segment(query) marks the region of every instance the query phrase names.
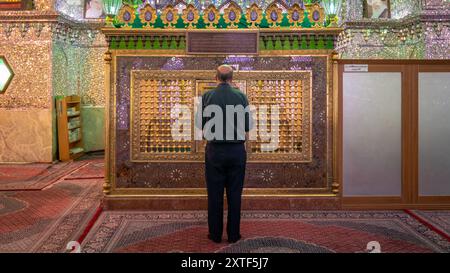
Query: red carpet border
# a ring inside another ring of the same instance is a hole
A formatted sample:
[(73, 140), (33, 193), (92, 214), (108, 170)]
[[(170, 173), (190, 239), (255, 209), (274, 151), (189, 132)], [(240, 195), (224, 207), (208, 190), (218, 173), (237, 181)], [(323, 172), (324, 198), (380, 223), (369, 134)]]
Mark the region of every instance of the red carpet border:
[(450, 242), (450, 211), (427, 211), (411, 210), (407, 210), (407, 214), (408, 213), (422, 223), (439, 234)]

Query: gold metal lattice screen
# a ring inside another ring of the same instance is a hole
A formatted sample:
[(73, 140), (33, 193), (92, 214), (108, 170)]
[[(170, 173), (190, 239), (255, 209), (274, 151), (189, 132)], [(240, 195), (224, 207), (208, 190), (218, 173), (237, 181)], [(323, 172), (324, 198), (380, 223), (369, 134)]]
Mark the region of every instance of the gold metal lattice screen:
[[(250, 144), (252, 153), (302, 153), (302, 127), (303, 113), (302, 90), (302, 80), (265, 80), (253, 80), (249, 81), (248, 95), (250, 104), (261, 110), (261, 106), (266, 106), (266, 119), (261, 119), (259, 114), (257, 117), (258, 125), (268, 128), (267, 131), (274, 125), (269, 117), (270, 117), (275, 110), (278, 114), (278, 137), (276, 142), (265, 140), (262, 133), (258, 134), (257, 139)], [(277, 110), (273, 109), (277, 106)]]
[[(131, 94), (131, 160), (139, 162), (158, 161), (203, 161), (205, 141), (194, 140), (194, 98), (201, 95), (215, 85), (214, 78), (214, 71), (158, 71), (144, 70), (142, 71), (132, 71)], [(235, 73), (234, 80), (235, 85), (243, 92), (247, 94), (250, 104), (256, 107), (254, 133), (255, 138), (247, 142), (248, 160), (252, 162), (311, 162), (311, 116), (311, 71), (246, 71)], [(181, 122), (186, 121), (192, 129), (183, 135), (179, 133), (171, 131), (171, 126), (177, 119)], [(273, 133), (273, 126), (270, 117), (274, 110), (278, 112), (278, 136), (275, 145), (272, 137), (268, 139), (266, 133)], [(190, 116), (171, 116), (171, 110), (176, 104), (183, 105), (190, 110)], [(264, 106), (267, 110), (263, 116), (260, 111)], [(262, 127), (266, 127), (266, 131), (261, 131)]]
[[(139, 90), (142, 90), (139, 97), (139, 131), (140, 135), (139, 140), (139, 153), (190, 153), (192, 149), (191, 141), (185, 141), (191, 136), (181, 132), (171, 133), (171, 124), (175, 121), (175, 117), (171, 117), (171, 110), (176, 104), (189, 105), (192, 98), (193, 86), (193, 80), (156, 80), (149, 79), (139, 81)], [(180, 117), (182, 121), (186, 117)]]

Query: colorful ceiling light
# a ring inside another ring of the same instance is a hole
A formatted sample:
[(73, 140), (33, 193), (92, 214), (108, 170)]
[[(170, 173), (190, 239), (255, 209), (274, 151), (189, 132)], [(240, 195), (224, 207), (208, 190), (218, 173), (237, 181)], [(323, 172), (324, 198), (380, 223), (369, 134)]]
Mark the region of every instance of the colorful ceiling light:
[(326, 12), (327, 18), (330, 22), (330, 26), (337, 27), (338, 18), (337, 16), (340, 12), (342, 1), (343, 0), (322, 0), (321, 3)]
[(106, 15), (106, 19), (107, 23), (112, 26), (112, 23), (114, 18), (118, 13), (122, 5), (122, 0), (103, 0), (103, 9)]

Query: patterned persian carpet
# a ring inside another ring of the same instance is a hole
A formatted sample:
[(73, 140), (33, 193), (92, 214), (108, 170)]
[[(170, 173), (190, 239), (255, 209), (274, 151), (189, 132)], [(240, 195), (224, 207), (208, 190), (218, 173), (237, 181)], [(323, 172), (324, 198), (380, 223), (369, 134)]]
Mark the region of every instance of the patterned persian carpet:
[(68, 162), (63, 162), (56, 164), (29, 164), (13, 165), (9, 164), (5, 165), (0, 165), (0, 191), (36, 190), (40, 190), (48, 186), (74, 171), (84, 166), (89, 163), (85, 161), (72, 161)]
[(381, 252), (450, 252), (450, 243), (444, 238), (431, 230), (404, 212), (336, 212), (243, 212), (241, 231), (243, 239), (233, 244), (224, 243), (218, 244), (210, 242), (207, 238), (207, 217), (205, 212), (147, 212), (125, 211), (105, 211), (100, 217), (86, 238), (82, 246), (82, 252), (218, 252), (235, 253), (270, 252), (366, 252), (368, 242), (377, 241), (381, 247)]
[(55, 164), (0, 165), (0, 252), (67, 252), (66, 246), (69, 241), (82, 241), (82, 252), (211, 252), (234, 253), (279, 252), (284, 253), (323, 252), (367, 252), (369, 242), (378, 242), (383, 252), (450, 252), (450, 211), (316, 211), (279, 212), (275, 211), (243, 211), (241, 231), (244, 239), (234, 244), (226, 244), (226, 234), (222, 244), (215, 244), (207, 239), (207, 211), (168, 211), (164, 212), (118, 211), (104, 211), (97, 220), (102, 192), (104, 162), (102, 158), (89, 156), (80, 161)]
[(104, 170), (105, 166), (103, 158), (98, 158), (90, 160), (90, 163), (79, 169), (66, 177), (65, 176), (65, 180), (89, 179), (97, 179), (104, 178)]
[(0, 252), (65, 252), (66, 245), (70, 241), (78, 239), (93, 216), (99, 206), (101, 195), (101, 188), (102, 180), (75, 180), (73, 181), (60, 181), (41, 191), (19, 191), (15, 192), (9, 191), (0, 192)]
[(417, 215), (433, 226), (438, 229), (445, 234), (449, 239), (450, 237), (450, 211), (422, 211), (414, 210), (413, 213)]

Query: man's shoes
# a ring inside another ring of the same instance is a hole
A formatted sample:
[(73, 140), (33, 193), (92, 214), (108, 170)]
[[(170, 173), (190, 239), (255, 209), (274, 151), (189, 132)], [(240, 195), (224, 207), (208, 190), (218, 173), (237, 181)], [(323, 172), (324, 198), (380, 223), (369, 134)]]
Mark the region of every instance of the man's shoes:
[(240, 235), (237, 236), (239, 237), (229, 237), (228, 240), (229, 243), (235, 243), (241, 239), (243, 237)]
[(221, 243), (222, 240), (219, 238), (212, 237), (211, 234), (208, 234), (208, 239), (216, 243)]

